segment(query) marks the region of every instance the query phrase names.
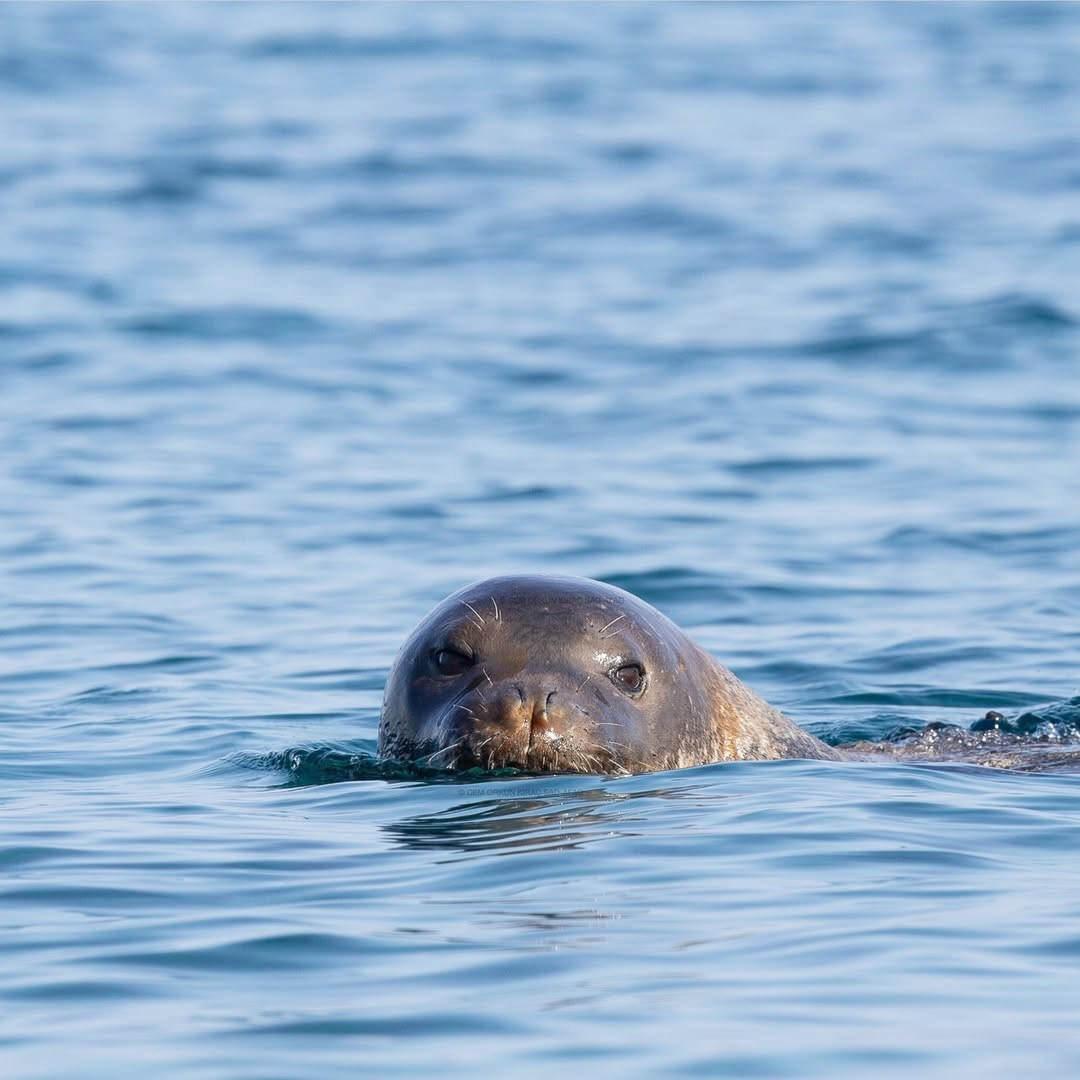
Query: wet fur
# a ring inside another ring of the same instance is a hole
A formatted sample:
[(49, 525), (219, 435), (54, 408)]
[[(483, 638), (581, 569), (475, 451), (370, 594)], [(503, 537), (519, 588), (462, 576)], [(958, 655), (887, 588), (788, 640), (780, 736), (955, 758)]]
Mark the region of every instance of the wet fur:
[[(388, 677), (379, 734), (380, 755), (453, 770), (515, 767), (537, 772), (624, 775), (725, 761), (788, 758), (842, 759), (842, 754), (821, 742), (764, 701), (694, 643), (674, 623), (640, 599), (611, 586), (583, 579), (527, 577), (493, 579), (459, 591), (430, 613), (404, 645)], [(443, 698), (440, 681), (425, 668), (425, 656), (454, 626), (475, 637), (501, 662), (509, 651), (520, 653), (519, 671), (530, 678), (547, 663), (561, 668), (573, 667), (575, 649), (587, 651), (617, 640), (640, 643), (656, 660), (653, 698), (629, 704), (601, 673), (587, 669), (559, 674), (558, 708), (562, 729), (559, 735), (537, 738), (535, 716), (513, 668), (496, 682), (483, 664), (449, 701)], [(516, 687), (523, 707), (518, 709), (506, 686)]]

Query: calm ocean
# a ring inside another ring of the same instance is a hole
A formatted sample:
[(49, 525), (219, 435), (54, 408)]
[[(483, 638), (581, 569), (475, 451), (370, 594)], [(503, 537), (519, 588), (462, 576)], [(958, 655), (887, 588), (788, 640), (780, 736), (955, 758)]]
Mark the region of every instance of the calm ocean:
[(2, 5), (0, 22), (0, 1073), (7, 1079), (462, 1077), (1010, 1078), (1080, 1076), (1080, 773), (1008, 773), (966, 765), (746, 763), (627, 778), (523, 777), (441, 782), (333, 767), (373, 751), (384, 676), (405, 634), (440, 597), (474, 578), (518, 570), (586, 575), (622, 585), (659, 607), (771, 702), (832, 742), (1057, 705), (1055, 739), (1072, 740), (1080, 720), (1080, 5)]

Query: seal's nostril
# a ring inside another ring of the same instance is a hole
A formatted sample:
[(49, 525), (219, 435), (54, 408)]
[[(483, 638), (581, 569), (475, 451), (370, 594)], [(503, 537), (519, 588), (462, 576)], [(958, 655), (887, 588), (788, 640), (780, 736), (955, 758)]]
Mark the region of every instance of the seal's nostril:
[(540, 716), (546, 724), (548, 718), (548, 711), (552, 700), (556, 694), (555, 690), (544, 695), (543, 702), (538, 711)]
[(524, 690), (522, 686), (518, 684), (514, 684), (513, 688), (518, 694), (520, 703), (523, 704), (525, 703), (526, 697)]

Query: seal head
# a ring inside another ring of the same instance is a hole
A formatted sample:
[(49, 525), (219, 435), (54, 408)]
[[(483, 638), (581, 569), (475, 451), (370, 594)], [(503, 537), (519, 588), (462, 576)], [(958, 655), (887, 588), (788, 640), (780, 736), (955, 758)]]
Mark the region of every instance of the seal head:
[(379, 731), (379, 754), (452, 769), (513, 767), (533, 772), (634, 773), (728, 760), (789, 757), (836, 758), (840, 756), (763, 701), (691, 641), (673, 622), (634, 595), (601, 582), (567, 577), (511, 576), (480, 581), (449, 596), (422, 621), (402, 648), (388, 676)]

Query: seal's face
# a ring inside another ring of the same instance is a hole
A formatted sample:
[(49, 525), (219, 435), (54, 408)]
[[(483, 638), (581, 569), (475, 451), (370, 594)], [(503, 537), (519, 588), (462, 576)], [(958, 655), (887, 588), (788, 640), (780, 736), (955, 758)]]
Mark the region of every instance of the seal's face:
[(449, 768), (516, 768), (545, 772), (630, 772), (675, 766), (683, 755), (673, 752), (669, 716), (682, 716), (689, 729), (707, 727), (707, 692), (685, 664), (685, 653), (696, 648), (661, 613), (624, 591), (596, 582), (569, 578), (507, 577), (478, 583), (449, 597), (424, 620), (404, 646), (388, 677), (379, 734), (380, 753)]

